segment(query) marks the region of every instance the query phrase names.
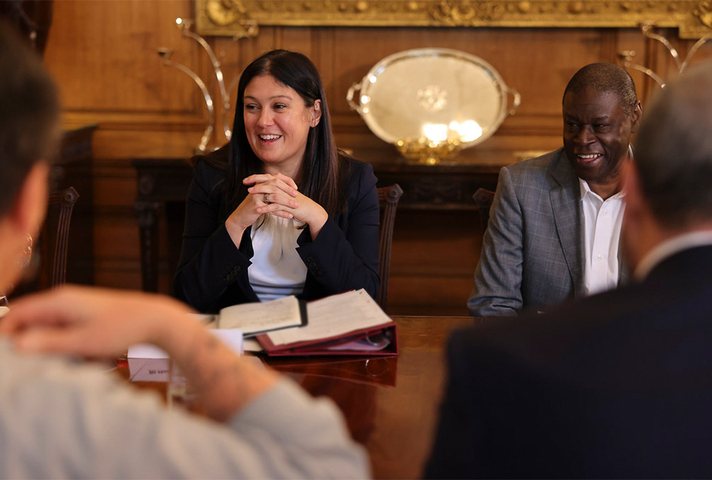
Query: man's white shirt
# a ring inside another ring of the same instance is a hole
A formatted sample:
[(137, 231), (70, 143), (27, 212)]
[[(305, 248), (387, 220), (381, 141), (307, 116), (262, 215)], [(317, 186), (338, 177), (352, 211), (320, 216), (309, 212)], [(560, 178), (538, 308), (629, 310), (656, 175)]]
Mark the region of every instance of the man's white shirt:
[(585, 294), (590, 295), (614, 288), (618, 285), (620, 265), (619, 249), (622, 221), (625, 208), (624, 193), (619, 192), (605, 200), (591, 190), (587, 182), (579, 178), (584, 226), (584, 250), (585, 254), (584, 277)]

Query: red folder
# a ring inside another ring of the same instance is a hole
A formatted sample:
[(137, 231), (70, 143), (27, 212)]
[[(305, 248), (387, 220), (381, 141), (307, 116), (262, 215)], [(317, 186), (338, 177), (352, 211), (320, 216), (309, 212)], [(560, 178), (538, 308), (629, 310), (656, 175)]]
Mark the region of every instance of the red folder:
[[(268, 355), (273, 356), (329, 355), (333, 356), (342, 355), (383, 356), (393, 356), (398, 355), (398, 345), (397, 324), (392, 321), (380, 325), (354, 330), (338, 336), (274, 346), (268, 334), (260, 334), (255, 337)], [(375, 349), (379, 344), (385, 344), (381, 349)]]

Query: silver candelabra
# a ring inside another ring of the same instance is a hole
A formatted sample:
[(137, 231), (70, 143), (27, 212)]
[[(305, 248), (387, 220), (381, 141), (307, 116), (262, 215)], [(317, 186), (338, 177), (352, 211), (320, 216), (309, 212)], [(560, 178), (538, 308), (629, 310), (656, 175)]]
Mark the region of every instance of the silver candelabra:
[[(192, 31), (194, 20), (177, 18), (175, 24), (181, 30), (182, 36), (192, 39), (200, 45), (207, 54), (211, 62), (218, 87), (218, 93), (222, 102), (222, 127), (226, 139), (230, 140), (232, 134), (227, 115), (231, 105), (230, 94), (236, 86), (239, 79), (238, 74), (226, 89), (224, 77), (221, 65), (212, 48), (204, 38)], [(175, 50), (162, 47), (158, 49), (158, 55), (162, 58), (163, 65), (175, 67), (187, 75), (196, 83), (202, 94), (208, 112), (209, 120), (195, 152), (202, 153), (207, 152), (207, 148), (214, 132), (216, 123), (213, 96), (200, 76), (192, 70), (184, 65), (171, 59)], [(257, 26), (255, 25), (246, 31), (244, 35), (234, 36), (233, 41), (246, 36), (254, 35)]]
[[(640, 27), (642, 33), (647, 37), (661, 43), (668, 51), (675, 61), (678, 71), (678, 75), (682, 73), (688, 65), (693, 55), (708, 41), (712, 38), (712, 34), (709, 34), (699, 39), (691, 48), (683, 60), (681, 60), (679, 53), (667, 39), (653, 31), (654, 27), (653, 23), (643, 23)], [(632, 62), (632, 58), (636, 55), (636, 51), (629, 50), (625, 51), (621, 51), (618, 55), (624, 68), (631, 68), (643, 73), (651, 78), (663, 88), (666, 84), (665, 80), (651, 69), (636, 63)]]

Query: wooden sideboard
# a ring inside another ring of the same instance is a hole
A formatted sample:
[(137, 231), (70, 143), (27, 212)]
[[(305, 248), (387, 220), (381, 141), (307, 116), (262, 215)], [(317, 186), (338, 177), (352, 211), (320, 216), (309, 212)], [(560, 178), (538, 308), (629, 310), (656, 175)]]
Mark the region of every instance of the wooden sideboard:
[(475, 191), (480, 187), (495, 190), (499, 169), (504, 165), (486, 164), (475, 164), (443, 163), (435, 165), (429, 165), (400, 161), (372, 162), (378, 179), (378, 187), (398, 183), (404, 192), (399, 204), (399, 209), (418, 210), (476, 210), (477, 206), (472, 197)]

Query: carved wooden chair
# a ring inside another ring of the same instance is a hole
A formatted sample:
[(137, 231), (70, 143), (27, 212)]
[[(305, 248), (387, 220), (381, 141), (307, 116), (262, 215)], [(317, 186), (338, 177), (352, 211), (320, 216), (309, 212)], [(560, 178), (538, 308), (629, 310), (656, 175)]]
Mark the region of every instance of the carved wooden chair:
[(495, 192), (489, 190), (484, 188), (478, 188), (476, 192), (473, 194), (473, 198), (478, 207), (482, 226), (482, 232), (484, 233), (488, 225), (490, 210), (494, 198)]
[(382, 212), (380, 225), (379, 240), (379, 274), (381, 282), (376, 301), (385, 312), (387, 305), (388, 288), (391, 252), (394, 223), (398, 204), (403, 192), (401, 188), (397, 183), (393, 185), (377, 189)]
[[(74, 206), (79, 196), (77, 191), (72, 187), (50, 194), (47, 219), (44, 232), (46, 247), (42, 249), (49, 261), (51, 257), (51, 268), (48, 273), (49, 277), (47, 284), (52, 288), (65, 283), (66, 279), (67, 255), (69, 240), (69, 234), (71, 218)], [(54, 252), (51, 256), (48, 252)]]

